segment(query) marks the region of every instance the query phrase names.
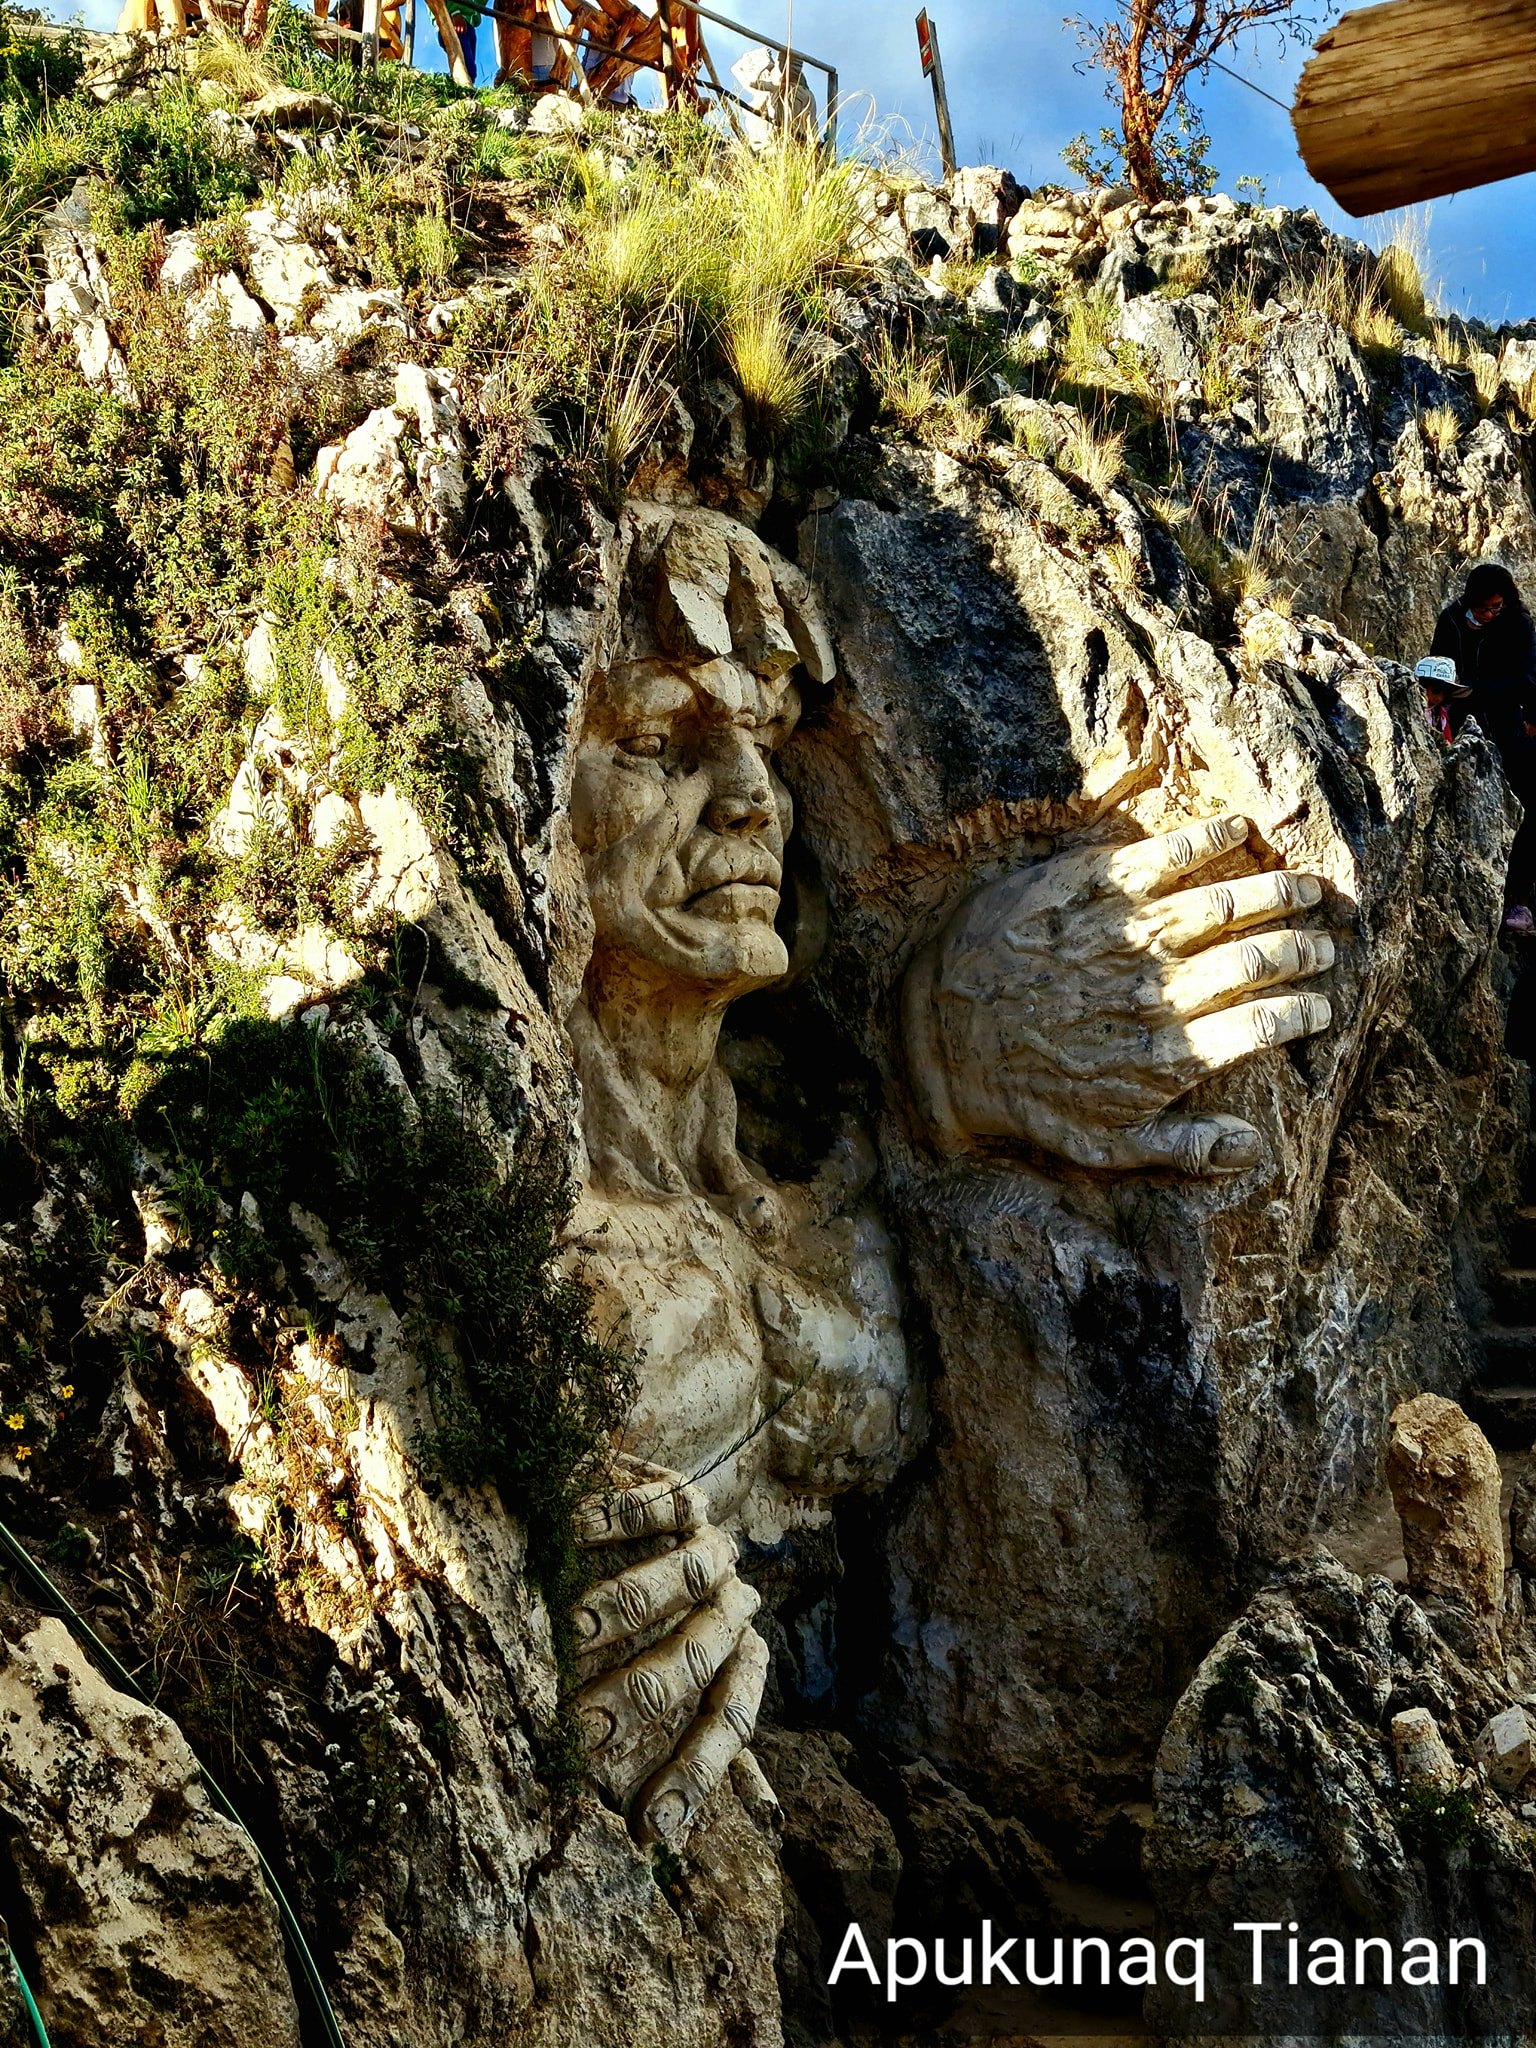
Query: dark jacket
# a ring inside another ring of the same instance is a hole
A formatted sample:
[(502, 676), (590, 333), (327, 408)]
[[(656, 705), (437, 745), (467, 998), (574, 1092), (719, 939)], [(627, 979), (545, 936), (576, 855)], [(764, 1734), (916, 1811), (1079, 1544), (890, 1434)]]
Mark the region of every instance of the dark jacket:
[(1482, 731), (1498, 748), (1511, 784), (1519, 789), (1536, 780), (1536, 745), (1523, 730), (1527, 720), (1536, 725), (1536, 635), (1525, 613), (1505, 611), (1480, 630), (1468, 623), (1462, 603), (1455, 601), (1439, 614), (1430, 653), (1454, 659), (1459, 679), (1473, 694), (1450, 705), (1452, 722), (1458, 732), (1468, 715), (1476, 718)]

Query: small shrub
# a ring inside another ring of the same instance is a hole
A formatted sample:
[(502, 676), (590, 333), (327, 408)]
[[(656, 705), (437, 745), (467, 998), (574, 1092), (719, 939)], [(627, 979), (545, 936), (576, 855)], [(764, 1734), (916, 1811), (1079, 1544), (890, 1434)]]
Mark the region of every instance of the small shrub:
[(1403, 1793), (1397, 1805), (1396, 1824), (1404, 1843), (1414, 1853), (1429, 1860), (1439, 1860), (1470, 1842), (1476, 1831), (1480, 1805), (1478, 1794), (1468, 1789), (1444, 1790), (1431, 1786), (1416, 1786)]
[(1234, 1654), (1230, 1654), (1221, 1660), (1201, 1697), (1200, 1706), (1202, 1720), (1209, 1729), (1216, 1729), (1225, 1718), (1244, 1718), (1258, 1696), (1258, 1680), (1248, 1661)]

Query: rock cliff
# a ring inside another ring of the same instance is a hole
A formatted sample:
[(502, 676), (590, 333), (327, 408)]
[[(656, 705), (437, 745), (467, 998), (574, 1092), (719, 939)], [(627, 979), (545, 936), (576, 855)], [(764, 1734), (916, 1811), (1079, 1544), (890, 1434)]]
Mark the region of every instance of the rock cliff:
[[(263, 71), (129, 41), (14, 43), (9, 173), (25, 193), (0, 431), (1, 1517), (133, 1678), (122, 1690), (24, 1573), (0, 1603), (5, 1925), (56, 2041), (284, 2042), (315, 2023), (313, 1991), (284, 1965), (272, 1883), (293, 1903), (346, 2042), (565, 2047), (852, 2040), (825, 1984), (842, 1926), (1084, 1925), (1231, 1899), (1234, 1855), (1259, 1895), (1276, 1860), (1327, 1900), (1359, 1859), (1310, 1833), (1310, 1789), (1347, 1782), (1391, 1910), (1434, 1919), (1433, 1827), (1400, 1787), (1391, 1716), (1431, 1708), (1463, 1771), (1522, 1668), (1519, 1572), (1483, 1617), (1345, 1570), (1322, 1544), (1386, 1483), (1394, 1410), (1466, 1386), (1525, 1144), (1526, 1074), (1503, 1050), (1510, 969), (1497, 944), (1516, 801), (1476, 725), (1444, 746), (1408, 669), (1466, 565), (1496, 554), (1536, 600), (1527, 336), (1438, 318), (1382, 260), (1285, 211), (1044, 191), (974, 168), (931, 191), (883, 166), (740, 156), (689, 123), (592, 116), (351, 75), (282, 22)], [(1470, 1819), (1526, 1877), (1512, 1803)], [(225, 1784), (251, 1835), (209, 1804), (199, 1765)]]

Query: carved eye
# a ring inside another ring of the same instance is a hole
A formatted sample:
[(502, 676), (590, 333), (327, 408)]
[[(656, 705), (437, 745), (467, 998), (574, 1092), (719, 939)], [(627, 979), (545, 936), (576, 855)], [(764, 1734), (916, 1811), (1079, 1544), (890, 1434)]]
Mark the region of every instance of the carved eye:
[(663, 751), (665, 743), (662, 735), (658, 733), (640, 733), (625, 737), (619, 741), (620, 750), (633, 757), (650, 760), (659, 758)]

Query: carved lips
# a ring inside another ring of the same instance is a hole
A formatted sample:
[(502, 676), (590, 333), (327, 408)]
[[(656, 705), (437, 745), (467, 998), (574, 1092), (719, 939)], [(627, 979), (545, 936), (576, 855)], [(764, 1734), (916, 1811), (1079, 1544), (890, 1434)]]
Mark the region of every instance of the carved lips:
[(694, 865), (689, 879), (693, 886), (682, 907), (729, 923), (755, 918), (771, 923), (777, 913), (782, 876), (781, 864), (765, 846), (715, 841)]

